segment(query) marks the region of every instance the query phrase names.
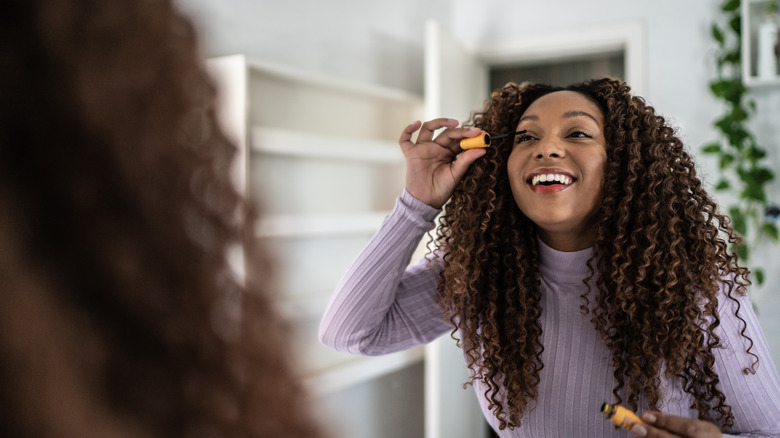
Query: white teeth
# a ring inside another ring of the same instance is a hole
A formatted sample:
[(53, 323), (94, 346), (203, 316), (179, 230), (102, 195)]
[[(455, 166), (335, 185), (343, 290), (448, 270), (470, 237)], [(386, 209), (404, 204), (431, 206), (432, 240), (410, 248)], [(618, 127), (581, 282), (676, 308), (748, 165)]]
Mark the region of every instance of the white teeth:
[(565, 175), (557, 174), (542, 174), (532, 177), (532, 185), (537, 185), (544, 182), (551, 182), (555, 181), (565, 185), (570, 185), (573, 179)]

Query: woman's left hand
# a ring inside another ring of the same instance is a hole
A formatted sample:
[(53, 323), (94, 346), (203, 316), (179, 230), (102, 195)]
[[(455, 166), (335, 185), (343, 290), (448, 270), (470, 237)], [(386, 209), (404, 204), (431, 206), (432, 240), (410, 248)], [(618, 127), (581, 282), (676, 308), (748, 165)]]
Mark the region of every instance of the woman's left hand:
[(699, 420), (680, 417), (666, 414), (655, 411), (647, 411), (640, 416), (646, 425), (635, 424), (630, 430), (635, 437), (650, 438), (722, 438), (722, 434), (715, 424)]

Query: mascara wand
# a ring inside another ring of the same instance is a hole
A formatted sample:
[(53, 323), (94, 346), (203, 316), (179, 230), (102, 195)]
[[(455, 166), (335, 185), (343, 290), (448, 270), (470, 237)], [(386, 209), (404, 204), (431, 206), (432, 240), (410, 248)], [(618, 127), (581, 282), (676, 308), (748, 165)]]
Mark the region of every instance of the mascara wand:
[(488, 133), (484, 132), (479, 135), (475, 137), (463, 139), (460, 143), (460, 147), (464, 150), (476, 148), (485, 148), (490, 146), (492, 141), (497, 139), (524, 134), (527, 130), (523, 130), (513, 133), (508, 133), (495, 136), (491, 138), (491, 137)]

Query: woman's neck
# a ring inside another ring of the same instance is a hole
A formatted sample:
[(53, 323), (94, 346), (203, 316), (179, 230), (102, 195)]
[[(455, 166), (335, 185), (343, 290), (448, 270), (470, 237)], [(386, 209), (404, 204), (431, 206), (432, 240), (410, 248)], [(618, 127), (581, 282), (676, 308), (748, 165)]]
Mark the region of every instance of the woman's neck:
[(558, 233), (546, 231), (540, 228), (538, 231), (539, 238), (549, 247), (558, 251), (567, 252), (573, 252), (583, 250), (592, 247), (595, 240), (595, 232), (578, 232)]

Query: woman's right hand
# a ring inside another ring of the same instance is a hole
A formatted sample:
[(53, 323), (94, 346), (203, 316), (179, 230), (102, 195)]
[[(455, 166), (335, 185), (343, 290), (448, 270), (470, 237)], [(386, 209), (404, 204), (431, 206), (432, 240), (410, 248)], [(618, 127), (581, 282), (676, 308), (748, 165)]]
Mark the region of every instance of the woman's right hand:
[[(460, 140), (479, 135), (482, 131), (477, 128), (458, 128), (458, 121), (453, 119), (439, 118), (422, 123), (417, 121), (406, 127), (398, 140), (406, 159), (406, 190), (415, 198), (434, 208), (442, 208), (453, 192), (457, 184), (474, 161), (486, 153), (485, 149), (480, 148), (461, 151)], [(420, 129), (416, 142), (412, 142), (412, 135)], [(441, 128), (445, 128), (441, 133), (434, 138), (434, 132)]]

